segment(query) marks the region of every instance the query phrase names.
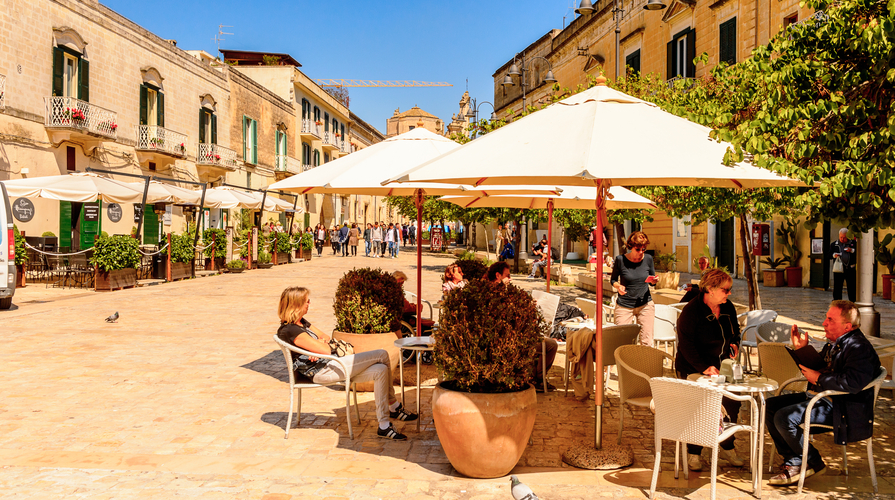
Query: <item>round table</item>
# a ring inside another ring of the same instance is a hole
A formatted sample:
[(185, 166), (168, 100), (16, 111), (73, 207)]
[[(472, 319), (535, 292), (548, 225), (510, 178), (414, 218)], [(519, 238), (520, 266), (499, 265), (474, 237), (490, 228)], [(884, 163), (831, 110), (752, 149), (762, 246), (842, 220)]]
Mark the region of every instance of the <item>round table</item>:
[(399, 362), (400, 372), (400, 380), (402, 395), (402, 405), (405, 405), (403, 370), (403, 351), (407, 350), (416, 352), (417, 388), (416, 394), (417, 404), (417, 430), (420, 431), (421, 411), (420, 399), (421, 383), (420, 366), (422, 352), (426, 351), (430, 352), (434, 350), (434, 338), (427, 336), (422, 336), (418, 337), (408, 337), (395, 340), (394, 344), (401, 352), (401, 362)]

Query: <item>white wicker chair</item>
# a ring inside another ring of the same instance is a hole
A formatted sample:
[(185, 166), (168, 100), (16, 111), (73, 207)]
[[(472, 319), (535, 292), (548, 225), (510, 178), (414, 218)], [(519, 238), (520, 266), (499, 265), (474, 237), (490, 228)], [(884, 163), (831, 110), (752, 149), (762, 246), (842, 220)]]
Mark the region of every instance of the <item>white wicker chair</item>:
[(668, 345), (671, 344), (671, 355), (675, 357), (677, 337), (676, 325), (680, 310), (671, 306), (662, 304), (655, 304), (655, 317), (653, 338), (654, 346), (658, 348), (661, 342), (663, 345), (663, 350), (667, 352)]
[[(750, 448), (754, 450), (758, 428), (758, 410), (755, 402), (750, 395), (737, 395), (720, 388), (689, 381), (660, 377), (649, 379), (655, 408), (655, 460), (650, 492), (650, 499), (654, 497), (661, 465), (661, 448), (663, 439), (675, 440), (675, 478), (678, 478), (681, 453), (680, 446), (681, 442), (712, 448), (711, 481), (711, 498), (715, 499), (718, 455), (718, 444), (737, 432), (750, 432)], [(719, 424), (723, 412), (722, 403), (724, 397), (751, 404), (751, 425), (725, 423), (719, 433)], [(688, 467), (684, 462), (685, 477), (689, 478)]]
[(666, 359), (673, 362), (673, 357), (667, 353), (651, 347), (640, 345), (625, 345), (617, 348), (614, 354), (618, 371), (620, 402), (618, 443), (621, 443), (624, 421), (624, 403), (636, 406), (649, 408), (652, 397), (649, 380), (654, 377), (660, 377), (664, 375), (664, 363)]
[[(849, 393), (838, 391), (828, 390), (819, 393), (811, 398), (805, 412), (805, 420), (802, 425), (803, 433), (810, 436), (810, 430), (811, 426), (829, 429), (833, 427), (819, 424), (812, 424), (810, 420), (811, 410), (819, 399), (835, 395), (844, 395)], [(872, 447), (873, 437), (866, 439), (868, 460), (871, 476), (871, 481), (874, 493), (879, 493)], [(879, 375), (861, 390), (874, 389), (873, 408), (875, 409), (880, 388), (887, 375), (887, 370), (881, 366)], [(800, 478), (798, 485), (798, 493), (801, 494), (804, 482), (807, 465), (808, 445), (808, 439), (802, 439), (803, 443)], [(848, 475), (847, 445), (842, 445), (843, 461), (843, 472)], [(769, 463), (769, 473), (772, 467), (776, 453), (773, 441)], [(806, 379), (800, 379), (790, 383), (798, 383)]]
[[(357, 422), (361, 424), (357, 402), (356, 384), (350, 381), (350, 371), (341, 359), (334, 356), (312, 353), (289, 344), (274, 334), (273, 339), (281, 349), (285, 359), (289, 375), (290, 395), (290, 404), (289, 415), (287, 420), (284, 439), (288, 439), (288, 435), (292, 424), (292, 417), (293, 411), (296, 407), (294, 399), (296, 391), (298, 395), (297, 402), (297, 421), (300, 420), (301, 408), (301, 393), (302, 389), (321, 387), (332, 385), (344, 384), (346, 393), (346, 416), (350, 439), (354, 439), (352, 423), (350, 417), (351, 393), (354, 392), (354, 404)], [(349, 374), (345, 381), (336, 381), (330, 384), (321, 384), (315, 383), (297, 373), (293, 369), (293, 353), (301, 354), (330, 360), (341, 365), (345, 373)]]
[[(537, 290), (533, 290), (531, 294), (536, 303), (543, 318), (547, 322), (551, 329), (547, 334), (552, 333), (552, 329), (556, 314), (560, 301), (560, 296)], [(542, 370), (543, 386), (546, 393), (547, 388), (547, 372), (549, 369), (546, 365), (546, 339), (542, 339)]]
[(746, 351), (745, 356), (745, 365), (748, 370), (752, 370), (751, 361), (752, 348), (757, 348), (758, 339), (757, 341), (756, 334), (758, 326), (764, 323), (775, 321), (778, 315), (776, 311), (770, 310), (754, 310), (738, 314), (737, 317), (741, 325), (741, 342), (738, 353), (737, 360), (738, 364), (745, 348)]

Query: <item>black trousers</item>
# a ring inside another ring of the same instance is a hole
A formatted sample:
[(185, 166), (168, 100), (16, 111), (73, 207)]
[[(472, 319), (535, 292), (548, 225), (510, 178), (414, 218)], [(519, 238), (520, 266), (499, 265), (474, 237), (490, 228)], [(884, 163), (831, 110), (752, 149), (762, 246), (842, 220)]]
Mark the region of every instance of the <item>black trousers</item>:
[(833, 293), (833, 300), (842, 300), (842, 289), (843, 281), (846, 282), (848, 298), (851, 302), (856, 302), (856, 271), (855, 267), (846, 267), (843, 273), (833, 273), (834, 278)]

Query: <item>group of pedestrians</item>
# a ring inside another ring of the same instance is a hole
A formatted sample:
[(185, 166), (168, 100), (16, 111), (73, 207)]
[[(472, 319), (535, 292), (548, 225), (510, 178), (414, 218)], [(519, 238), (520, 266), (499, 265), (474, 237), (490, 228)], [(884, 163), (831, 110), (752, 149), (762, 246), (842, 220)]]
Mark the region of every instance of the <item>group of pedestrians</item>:
[(407, 243), (409, 238), (415, 241), (415, 229), (409, 224), (378, 222), (368, 223), (362, 233), (358, 224), (345, 222), (340, 226), (332, 226), (327, 230), (325, 225), (319, 223), (312, 229), (308, 227), (307, 232), (313, 236), (318, 257), (322, 256), (324, 246), (328, 243), (332, 249), (333, 255), (349, 256), (357, 256), (357, 248), (362, 240), (364, 244), (365, 256), (376, 258), (392, 258), (398, 258), (401, 246)]

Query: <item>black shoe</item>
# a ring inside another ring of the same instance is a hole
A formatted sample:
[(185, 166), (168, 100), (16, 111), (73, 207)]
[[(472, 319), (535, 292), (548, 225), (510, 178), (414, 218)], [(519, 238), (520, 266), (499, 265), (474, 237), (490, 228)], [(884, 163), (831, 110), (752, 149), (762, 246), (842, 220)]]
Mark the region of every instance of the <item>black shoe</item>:
[(397, 432), (392, 423), (387, 429), (377, 429), (377, 433), (378, 437), (386, 439), (396, 440), (400, 441), (407, 440), (407, 436)]
[(403, 405), (399, 403), (398, 408), (394, 411), (390, 411), (390, 418), (402, 421), (412, 421), (418, 418), (417, 414), (410, 413), (405, 411)]

